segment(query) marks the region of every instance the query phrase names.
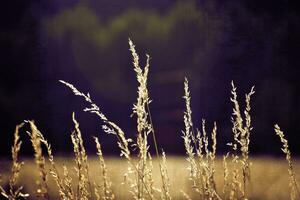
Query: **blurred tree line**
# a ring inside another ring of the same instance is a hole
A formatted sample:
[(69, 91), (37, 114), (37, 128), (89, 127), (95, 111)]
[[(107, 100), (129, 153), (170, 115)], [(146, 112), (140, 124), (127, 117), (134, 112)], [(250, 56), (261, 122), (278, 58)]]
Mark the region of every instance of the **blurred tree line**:
[[(219, 151), (225, 151), (227, 142), (231, 140), (231, 128), (230, 117), (232, 106), (229, 100), (230, 94), (230, 83), (233, 79), (238, 87), (240, 101), (244, 101), (244, 94), (255, 84), (256, 92), (252, 106), (253, 110), (252, 114), (254, 127), (251, 151), (257, 153), (280, 153), (280, 145), (273, 131), (273, 123), (279, 123), (287, 134), (293, 152), (299, 153), (298, 127), (300, 110), (298, 74), (299, 68), (297, 60), (300, 43), (300, 18), (297, 7), (286, 1), (275, 1), (271, 3), (256, 1), (234, 1), (226, 2), (214, 0), (189, 1), (134, 1), (104, 0), (75, 1), (31, 2), (21, 7), (20, 16), (9, 16), (17, 21), (7, 23), (7, 28), (2, 31), (1, 40), (8, 45), (9, 52), (2, 50), (9, 55), (3, 59), (7, 62), (1, 66), (1, 75), (7, 79), (1, 79), (0, 95), (2, 120), (8, 123), (0, 128), (10, 139), (14, 124), (25, 118), (34, 118), (48, 137), (59, 151), (70, 148), (70, 141), (66, 144), (72, 127), (70, 114), (73, 109), (77, 112), (88, 142), (93, 141), (88, 137), (102, 132), (98, 120), (81, 112), (84, 103), (75, 97), (56, 81), (60, 79), (72, 82), (84, 91), (89, 91), (107, 115), (122, 126), (130, 136), (134, 136), (135, 119), (130, 119), (131, 108), (136, 96), (136, 82), (127, 43), (129, 37), (134, 41), (141, 59), (141, 65), (145, 63), (145, 52), (151, 55), (149, 84), (151, 97), (153, 101), (151, 106), (154, 123), (159, 139), (159, 143), (167, 152), (182, 153), (183, 146), (180, 131), (183, 127), (182, 116), (184, 106), (182, 97), (184, 76), (189, 77), (192, 93), (192, 106), (195, 123), (200, 126), (201, 118), (205, 118), (210, 126), (215, 119), (219, 127)], [(111, 138), (101, 133), (102, 141), (108, 152), (112, 152)], [(267, 139), (269, 146), (264, 144)], [(17, 43), (23, 37), (23, 42)]]

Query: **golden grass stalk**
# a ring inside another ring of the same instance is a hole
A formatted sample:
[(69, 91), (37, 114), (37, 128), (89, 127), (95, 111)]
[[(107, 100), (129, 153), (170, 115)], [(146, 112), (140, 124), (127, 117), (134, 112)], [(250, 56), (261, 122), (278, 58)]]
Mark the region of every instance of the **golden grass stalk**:
[(161, 199), (164, 200), (171, 200), (170, 187), (170, 182), (167, 169), (167, 163), (166, 156), (164, 151), (162, 151), (162, 162), (160, 164), (160, 169), (162, 177), (162, 186)]
[(298, 185), (296, 179), (291, 156), (291, 152), (290, 152), (288, 144), (288, 140), (286, 139), (285, 138), (283, 131), (281, 131), (280, 127), (276, 124), (274, 127), (274, 129), (276, 133), (279, 137), (281, 141), (282, 145), (282, 151), (285, 153), (287, 162), (288, 162), (288, 172), (289, 176), (290, 196), (291, 200), (295, 200), (300, 198), (300, 195)]
[(146, 134), (147, 135), (152, 131), (152, 127), (148, 119), (148, 114), (146, 110), (147, 105), (148, 103), (149, 105), (150, 101), (148, 94), (147, 83), (149, 68), (149, 55), (147, 55), (147, 62), (145, 68), (144, 66), (144, 70), (140, 67), (139, 62), (139, 58), (136, 52), (135, 47), (131, 40), (129, 38), (129, 43), (131, 54), (132, 52), (133, 60), (134, 70), (136, 73), (137, 80), (139, 84), (138, 89), (138, 93), (137, 102), (134, 104), (133, 109), (133, 113), (137, 115), (137, 127), (138, 135), (142, 135), (139, 137), (144, 137), (142, 136)]
[[(138, 172), (139, 173), (137, 183), (138, 181), (138, 199), (144, 198), (145, 191), (143, 183), (144, 181), (150, 190), (150, 198), (153, 198), (153, 190), (151, 189), (153, 184), (152, 175), (152, 171), (149, 167), (147, 162), (148, 154), (148, 148), (149, 148), (147, 139), (149, 134), (152, 132), (152, 125), (149, 120), (149, 114), (147, 111), (147, 106), (149, 105), (150, 101), (148, 94), (147, 83), (149, 68), (149, 55), (147, 55), (147, 61), (144, 70), (140, 67), (138, 54), (136, 53), (135, 46), (129, 38), (129, 43), (130, 49), (133, 59), (134, 70), (136, 73), (137, 80), (139, 84), (138, 88), (138, 92), (137, 101), (133, 107), (133, 112), (137, 117), (137, 137), (136, 146), (138, 150), (138, 156), (139, 160), (137, 164)], [(155, 145), (157, 150), (156, 143)], [(153, 140), (156, 141), (156, 139)]]
[(211, 134), (212, 144), (212, 152), (210, 152), (210, 158), (213, 164), (214, 164), (215, 158), (216, 158), (217, 142), (217, 126), (216, 122), (214, 122), (214, 126)]
[(22, 141), (20, 140), (19, 131), (24, 125), (24, 123), (20, 123), (22, 124), (17, 125), (15, 129), (14, 136), (14, 140), (13, 145), (11, 149), (12, 157), (12, 163), (11, 172), (9, 180), (9, 190), (5, 191), (3, 187), (1, 185), (0, 188), (1, 195), (10, 200), (16, 200), (20, 198), (28, 198), (29, 196), (30, 195), (22, 192), (23, 188), (23, 186), (17, 187), (17, 182), (19, 178), (21, 169), (24, 164), (23, 162), (19, 162), (18, 157), (19, 152), (20, 152)]
[[(111, 200), (115, 199), (115, 197), (113, 193), (111, 188), (112, 184), (110, 180), (109, 179), (106, 165), (104, 160), (100, 142), (99, 143), (99, 139), (96, 137), (94, 137), (95, 143), (96, 143), (97, 153), (99, 161), (99, 166), (102, 177), (103, 186), (99, 188), (100, 190), (101, 191), (97, 190), (99, 189), (95, 190), (97, 200)], [(95, 186), (98, 188), (99, 184), (98, 186)]]
[[(196, 162), (194, 156), (195, 156), (193, 144), (192, 146), (192, 140), (193, 140), (195, 144), (195, 140), (194, 135), (192, 131), (193, 127), (192, 118), (192, 113), (190, 105), (190, 101), (191, 99), (189, 90), (188, 81), (189, 80), (185, 79), (184, 86), (184, 90), (185, 94), (183, 98), (185, 99), (186, 110), (184, 113), (184, 121), (185, 129), (186, 130), (182, 131), (183, 135), (184, 145), (186, 150), (187, 158), (189, 165), (190, 176), (191, 180), (196, 181), (193, 179), (195, 179), (197, 172)], [(202, 140), (199, 140), (200, 144)], [(200, 151), (203, 149), (201, 147)], [(199, 154), (200, 155), (202, 153), (199, 153)]]
[(37, 188), (36, 192), (38, 196), (45, 200), (49, 199), (48, 188), (48, 180), (46, 166), (45, 159), (43, 155), (41, 144), (41, 140), (43, 139), (40, 132), (37, 128), (33, 121), (28, 121), (28, 124), (29, 122), (31, 128), (31, 132), (28, 132), (34, 151), (35, 162), (38, 168), (39, 174), (39, 179), (41, 180), (37, 180)]
[(73, 149), (75, 156), (75, 160), (76, 166), (75, 168), (77, 172), (78, 180), (77, 194), (77, 198), (83, 200), (88, 200), (91, 196), (92, 193), (90, 185), (89, 176), (89, 172), (87, 160), (87, 156), (83, 143), (81, 132), (79, 128), (79, 124), (75, 118), (75, 114), (73, 112), (72, 117), (72, 119), (75, 126), (75, 129), (71, 135), (71, 139), (73, 144)]
[[(151, 102), (149, 98), (149, 94), (147, 86), (148, 77), (149, 69), (149, 63), (150, 57), (146, 53), (147, 60), (144, 69), (141, 68), (139, 62), (139, 57), (135, 50), (135, 46), (129, 38), (129, 45), (133, 60), (134, 71), (136, 72), (136, 77), (139, 84), (138, 88), (138, 92), (137, 101), (133, 107), (133, 114), (137, 114), (137, 140), (136, 144), (139, 151), (139, 161), (137, 167), (142, 174), (138, 176), (147, 176), (146, 183), (151, 190), (150, 198), (153, 199), (153, 192), (155, 189), (153, 188), (152, 167), (151, 156), (148, 152), (149, 147), (147, 144), (147, 138), (150, 133), (152, 133), (154, 144), (155, 149), (158, 160), (160, 156), (159, 154), (157, 142), (150, 111), (149, 106)], [(169, 187), (168, 179), (166, 179), (167, 169), (163, 167), (163, 163), (160, 163), (160, 171), (162, 182), (162, 192), (166, 192), (165, 189)], [(147, 161), (147, 153), (150, 160), (149, 167)], [(143, 193), (143, 185), (139, 184), (141, 188), (141, 192)], [(167, 193), (166, 197), (170, 196)]]
[[(154, 144), (155, 149), (158, 160), (160, 156), (158, 148), (156, 137), (150, 112), (149, 105), (152, 102), (149, 98), (149, 94), (147, 86), (148, 75), (149, 69), (149, 61), (150, 57), (146, 53), (147, 60), (145, 65), (144, 70), (140, 67), (138, 54), (137, 54), (133, 43), (129, 38), (129, 44), (133, 59), (134, 70), (136, 73), (137, 80), (139, 84), (138, 89), (138, 94), (137, 101), (134, 105), (133, 110), (133, 114), (137, 114), (137, 129), (138, 133), (137, 140), (137, 146), (139, 150), (139, 157), (140, 159), (138, 165), (140, 169), (142, 176), (148, 177), (146, 183), (151, 190), (150, 198), (153, 199), (153, 191), (156, 189), (152, 186), (154, 181), (152, 177), (152, 165), (151, 156), (148, 152), (147, 138), (150, 133), (152, 133)], [(169, 185), (169, 179), (165, 176), (167, 176), (167, 169), (165, 164), (166, 160), (165, 155), (161, 155), (165, 158), (161, 159), (163, 163), (159, 163), (160, 165), (160, 172), (162, 183), (162, 189), (161, 191), (164, 198), (169, 199), (171, 198), (168, 191)], [(149, 168), (147, 165), (147, 153), (150, 159)]]

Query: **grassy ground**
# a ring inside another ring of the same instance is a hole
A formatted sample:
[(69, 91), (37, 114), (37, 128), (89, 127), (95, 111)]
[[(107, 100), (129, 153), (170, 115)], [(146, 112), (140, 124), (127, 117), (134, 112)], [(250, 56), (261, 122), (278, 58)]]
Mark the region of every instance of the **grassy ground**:
[[(268, 157), (258, 157), (251, 160), (252, 164), (251, 185), (250, 187), (251, 199), (265, 199), (263, 200), (289, 199), (289, 186), (287, 168), (287, 164), (284, 159), (276, 159)], [(185, 192), (195, 199), (197, 198), (192, 191), (190, 182), (188, 179), (187, 163), (184, 157), (169, 157), (167, 159), (167, 164), (171, 185), (171, 194), (174, 199), (184, 199), (181, 191)], [(118, 158), (106, 158), (109, 175), (112, 181), (112, 187), (117, 199), (131, 199), (130, 193), (128, 191), (128, 185), (121, 184), (124, 180), (123, 175), (127, 169), (127, 165), (125, 161)], [(25, 165), (22, 169), (19, 185), (24, 185), (26, 192), (33, 194), (36, 186), (37, 172), (35, 164), (32, 160), (25, 160)], [(101, 175), (98, 169), (98, 162), (96, 158), (90, 158), (90, 178), (92, 182), (96, 181), (101, 179)], [(223, 185), (223, 169), (221, 159), (217, 159), (216, 166), (216, 177), (217, 187), (220, 193)], [(65, 164), (68, 166), (70, 172), (73, 177), (73, 181), (76, 181), (75, 175), (76, 171), (72, 168), (74, 164), (71, 158), (61, 158), (56, 158), (58, 166)], [(10, 167), (10, 163), (3, 161), (0, 166), (2, 177), (2, 185), (5, 185)], [(50, 193), (53, 199), (58, 199), (58, 195), (57, 188), (51, 176), (49, 176)], [(160, 177), (157, 163), (154, 159), (154, 179), (158, 184), (160, 181)], [(300, 160), (294, 162), (296, 174), (300, 174)]]

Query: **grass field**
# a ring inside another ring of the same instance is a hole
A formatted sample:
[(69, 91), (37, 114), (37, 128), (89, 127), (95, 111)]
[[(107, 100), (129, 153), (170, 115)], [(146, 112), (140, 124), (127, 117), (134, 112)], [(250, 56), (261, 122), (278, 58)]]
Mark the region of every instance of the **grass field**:
[[(289, 185), (289, 179), (287, 171), (287, 164), (284, 159), (277, 159), (269, 157), (258, 157), (251, 160), (252, 164), (251, 169), (251, 186), (250, 199), (279, 200), (289, 199), (290, 192)], [(192, 198), (197, 199), (197, 195), (192, 191), (187, 168), (188, 164), (183, 157), (168, 156), (167, 166), (171, 184), (170, 191), (173, 199), (184, 199), (182, 191), (186, 192)], [(131, 195), (129, 192), (128, 185), (121, 184), (124, 180), (123, 174), (127, 171), (127, 164), (123, 159), (108, 157), (106, 160), (109, 176), (112, 182), (112, 189), (116, 196), (116, 199), (131, 199)], [(24, 186), (26, 192), (33, 194), (36, 189), (35, 179), (36, 181), (38, 179), (37, 168), (33, 160), (25, 160), (25, 164), (21, 172), (19, 184)], [(98, 162), (96, 158), (89, 158), (90, 162), (90, 174), (91, 180), (100, 181), (101, 177), (98, 167)], [(222, 191), (223, 181), (223, 174), (222, 161), (218, 158), (216, 161), (216, 176), (217, 190)], [(57, 157), (57, 164), (59, 165), (66, 164), (70, 170), (70, 172), (75, 182), (77, 179), (75, 170), (70, 166), (75, 164), (74, 163), (71, 158), (67, 158)], [(49, 180), (49, 188), (51, 199), (59, 199), (57, 186), (51, 177)], [(10, 168), (10, 163), (2, 161), (0, 165), (1, 172), (4, 172), (2, 185), (4, 185), (8, 178), (5, 172), (9, 172)], [(156, 183), (160, 183), (158, 164), (154, 158), (154, 169), (153, 173)], [(294, 167), (296, 174), (300, 174), (300, 161), (294, 162)]]

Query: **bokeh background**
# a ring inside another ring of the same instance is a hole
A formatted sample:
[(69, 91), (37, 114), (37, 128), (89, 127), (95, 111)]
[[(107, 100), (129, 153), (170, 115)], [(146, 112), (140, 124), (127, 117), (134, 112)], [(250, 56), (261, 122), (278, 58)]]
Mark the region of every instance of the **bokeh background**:
[[(233, 108), (230, 101), (231, 79), (238, 85), (239, 102), (244, 102), (244, 95), (254, 84), (256, 92), (252, 102), (253, 129), (250, 149), (251, 153), (277, 155), (280, 151), (280, 143), (273, 130), (274, 123), (279, 123), (289, 139), (291, 151), (295, 154), (300, 155), (300, 85), (299, 78), (300, 22), (299, 7), (291, 1), (284, 0), (272, 1), (247, 0), (243, 1), (201, 0), (70, 0), (9, 0), (1, 3), (0, 11), (0, 57), (0, 155), (5, 157), (9, 156), (15, 125), (26, 119), (34, 119), (40, 129), (52, 144), (55, 154), (68, 154), (71, 150), (70, 134), (73, 128), (71, 117), (72, 110), (76, 112), (89, 151), (95, 151), (91, 135), (99, 135), (105, 154), (117, 154), (118, 150), (113, 137), (103, 133), (101, 129), (101, 121), (94, 116), (81, 111), (86, 105), (83, 100), (75, 96), (57, 80), (62, 79), (72, 83), (85, 92), (89, 92), (105, 114), (123, 128), (130, 137), (135, 137), (135, 117), (131, 118), (132, 106), (135, 101), (137, 84), (128, 45), (128, 38), (133, 39), (141, 59), (141, 64), (144, 65), (146, 52), (151, 56), (149, 83), (150, 96), (152, 100), (151, 110), (159, 147), (163, 147), (168, 154), (184, 154), (182, 138), (184, 102), (183, 97), (183, 82), (185, 75), (190, 80), (194, 124), (200, 126), (202, 117), (206, 119), (208, 131), (216, 120), (218, 127), (218, 153), (227, 152), (226, 143), (232, 141), (230, 116)], [(26, 134), (23, 130), (24, 145), (23, 154), (28, 154), (32, 151)]]

